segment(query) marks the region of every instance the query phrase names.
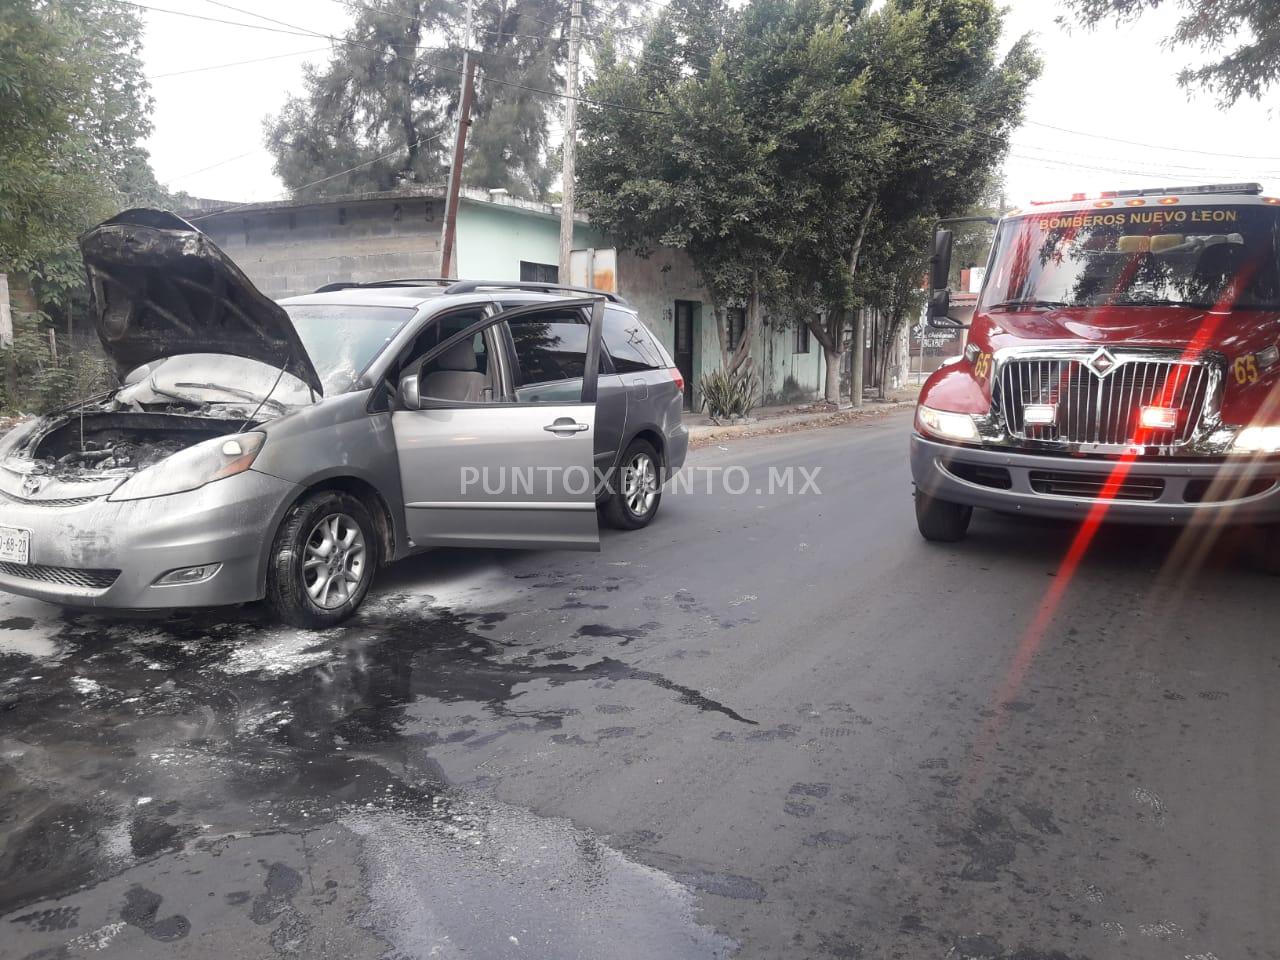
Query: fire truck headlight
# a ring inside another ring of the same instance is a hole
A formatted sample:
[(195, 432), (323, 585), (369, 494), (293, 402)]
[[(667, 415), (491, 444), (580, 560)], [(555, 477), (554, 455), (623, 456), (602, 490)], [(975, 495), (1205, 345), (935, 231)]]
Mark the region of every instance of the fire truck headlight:
[(979, 440), (979, 434), (972, 416), (968, 414), (940, 411), (924, 406), (919, 406), (917, 416), (917, 421), (923, 431), (945, 439), (973, 442)]
[(1280, 452), (1280, 426), (1246, 426), (1236, 436), (1232, 445), (1232, 452), (1249, 453), (1275, 453)]

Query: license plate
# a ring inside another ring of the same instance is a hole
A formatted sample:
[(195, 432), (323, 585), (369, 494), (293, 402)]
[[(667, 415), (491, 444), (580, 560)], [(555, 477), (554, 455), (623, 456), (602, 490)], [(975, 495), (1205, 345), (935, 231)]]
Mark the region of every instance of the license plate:
[(30, 531), (15, 528), (0, 526), (0, 561), (9, 562), (25, 565), (29, 564), (30, 540)]

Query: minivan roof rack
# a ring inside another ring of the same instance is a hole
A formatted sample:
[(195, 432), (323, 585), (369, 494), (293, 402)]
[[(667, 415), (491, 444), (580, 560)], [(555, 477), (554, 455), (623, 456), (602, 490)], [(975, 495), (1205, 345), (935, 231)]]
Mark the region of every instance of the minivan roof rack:
[(447, 285), (455, 282), (452, 278), (432, 277), (428, 278), (400, 278), (365, 282), (345, 281), (339, 281), (326, 284), (316, 289), (313, 293), (323, 293), (355, 288), (402, 287), (412, 287), (428, 285)]
[(627, 301), (618, 294), (608, 291), (579, 286), (561, 284), (518, 281), (487, 281), (465, 280), (452, 283), (444, 292), (448, 294), (472, 293), (482, 289), (503, 289), (524, 290), (547, 293), (560, 291), (577, 293), (594, 296), (602, 296), (614, 303), (627, 305)]

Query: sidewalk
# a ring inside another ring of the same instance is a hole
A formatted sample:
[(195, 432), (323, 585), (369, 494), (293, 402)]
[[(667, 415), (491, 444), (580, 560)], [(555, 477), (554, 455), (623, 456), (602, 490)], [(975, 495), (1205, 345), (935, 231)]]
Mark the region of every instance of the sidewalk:
[(691, 445), (700, 445), (724, 438), (775, 434), (875, 417), (914, 405), (919, 389), (917, 385), (909, 385), (890, 392), (887, 400), (864, 398), (863, 407), (854, 408), (846, 400), (839, 407), (825, 401), (815, 401), (798, 404), (768, 406), (756, 408), (749, 419), (740, 422), (716, 424), (703, 413), (689, 412), (684, 413), (684, 423), (688, 427)]

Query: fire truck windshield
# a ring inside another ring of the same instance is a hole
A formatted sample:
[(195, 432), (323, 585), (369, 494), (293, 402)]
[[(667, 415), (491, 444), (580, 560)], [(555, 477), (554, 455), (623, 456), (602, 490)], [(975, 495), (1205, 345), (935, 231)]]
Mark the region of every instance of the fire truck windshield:
[(1005, 222), (997, 235), (991, 270), (979, 308), (986, 311), (1111, 305), (1280, 310), (1280, 270), (1277, 266), (1279, 213), (1269, 206), (1193, 206), (1189, 205), (1074, 211), (1022, 217)]

